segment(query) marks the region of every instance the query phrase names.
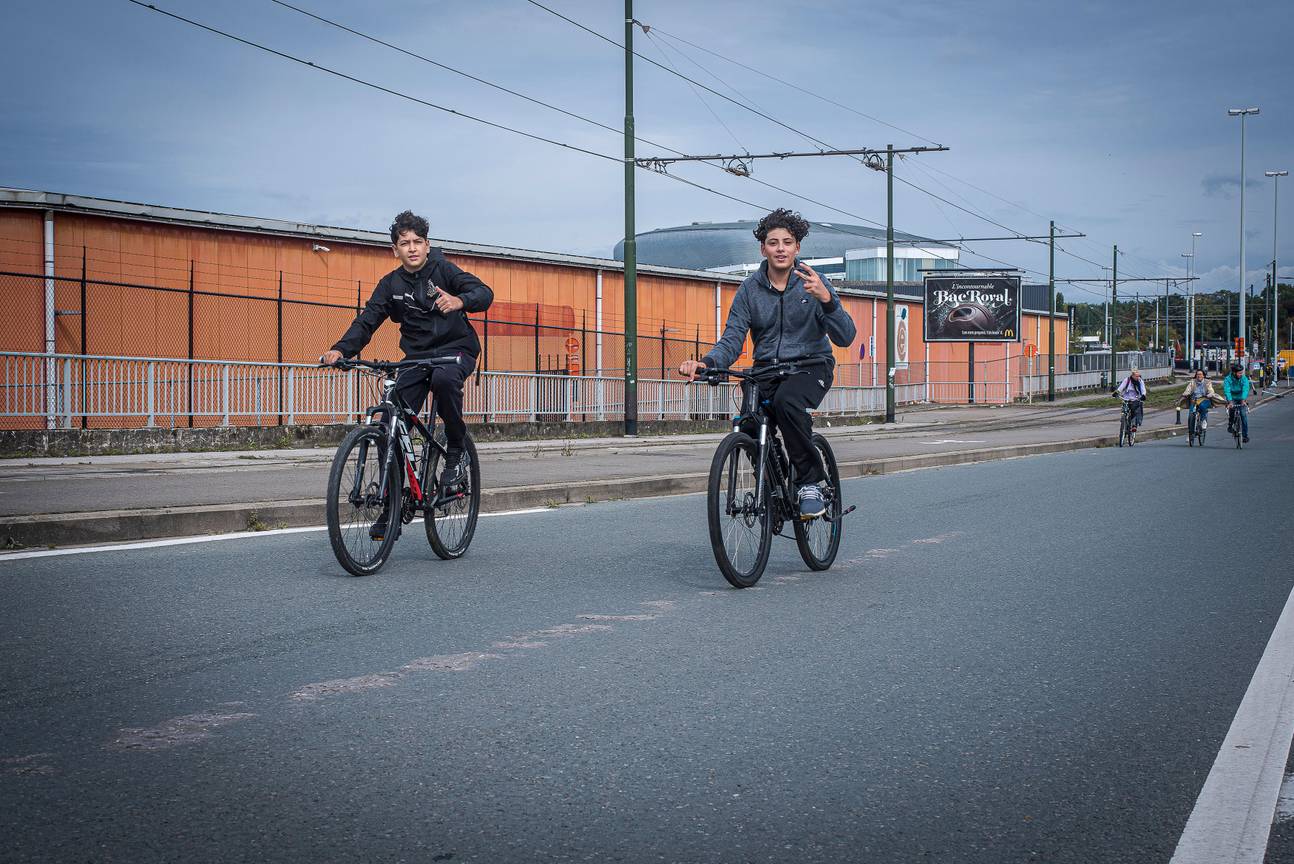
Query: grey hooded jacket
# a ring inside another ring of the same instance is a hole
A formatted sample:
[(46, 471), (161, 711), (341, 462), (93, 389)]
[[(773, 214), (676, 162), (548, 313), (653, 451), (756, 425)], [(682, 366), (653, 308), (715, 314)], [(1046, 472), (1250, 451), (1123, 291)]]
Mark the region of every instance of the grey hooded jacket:
[(836, 292), (827, 279), (822, 279), (831, 295), (830, 303), (822, 303), (807, 292), (801, 278), (792, 270), (785, 292), (775, 290), (768, 279), (768, 262), (764, 261), (758, 270), (743, 281), (736, 293), (720, 341), (701, 359), (710, 367), (726, 368), (740, 356), (747, 332), (752, 334), (754, 345), (754, 359), (757, 364), (814, 358), (831, 359), (831, 343), (844, 347), (851, 345), (856, 333), (855, 324), (844, 309)]

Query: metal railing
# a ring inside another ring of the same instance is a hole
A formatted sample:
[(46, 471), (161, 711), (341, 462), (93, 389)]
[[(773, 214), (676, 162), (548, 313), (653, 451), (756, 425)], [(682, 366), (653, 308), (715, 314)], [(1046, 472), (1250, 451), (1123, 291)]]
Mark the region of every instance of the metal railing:
[[(305, 364), (0, 352), (0, 424), (9, 428), (174, 428), (188, 426), (261, 426), (355, 422), (378, 397), (375, 380), (355, 370), (341, 371)], [(464, 415), (477, 422), (568, 422), (611, 421), (623, 419), (623, 378), (522, 372), (480, 372), (465, 383)], [(734, 382), (713, 387), (672, 379), (639, 379), (639, 415), (641, 419), (698, 420), (730, 418), (739, 399)], [(854, 417), (884, 411), (884, 387), (838, 386), (831, 389), (817, 414)], [(925, 401), (925, 385), (902, 385), (895, 391), (900, 402)]]
[[(339, 371), (308, 364), (0, 352), (0, 426), (7, 428), (164, 428), (214, 426), (265, 426), (356, 422), (379, 397), (375, 380), (355, 370)], [(464, 412), (476, 422), (586, 422), (623, 420), (624, 384), (623, 377), (522, 372), (478, 372), (465, 383)], [(1035, 367), (1018, 368), (1014, 358), (1004, 365), (976, 370), (976, 380), (929, 380), (895, 385), (895, 403), (998, 404), (1037, 399), (1047, 393), (1047, 375), (1030, 374)], [(638, 379), (639, 417), (646, 420), (709, 420), (731, 417), (738, 401), (736, 385), (730, 382), (716, 387), (688, 383), (678, 377)], [(826, 416), (872, 416), (885, 411), (885, 386), (835, 384), (815, 413)], [(1062, 392), (1099, 386), (1106, 371), (1057, 373), (1056, 388)], [(1143, 368), (1143, 375), (1152, 380), (1172, 374), (1166, 364), (1161, 368)]]

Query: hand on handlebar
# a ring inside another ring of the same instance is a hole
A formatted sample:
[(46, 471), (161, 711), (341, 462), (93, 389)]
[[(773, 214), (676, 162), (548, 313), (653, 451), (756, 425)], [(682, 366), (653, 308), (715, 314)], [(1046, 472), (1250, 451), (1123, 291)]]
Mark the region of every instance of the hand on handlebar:
[(698, 372), (703, 372), (708, 368), (706, 364), (700, 361), (688, 359), (682, 362), (679, 367), (679, 374), (689, 380), (689, 382), (696, 381)]
[(319, 359), (320, 364), (326, 366), (330, 366), (334, 365), (343, 358), (342, 353), (334, 349), (330, 349), (323, 354)]

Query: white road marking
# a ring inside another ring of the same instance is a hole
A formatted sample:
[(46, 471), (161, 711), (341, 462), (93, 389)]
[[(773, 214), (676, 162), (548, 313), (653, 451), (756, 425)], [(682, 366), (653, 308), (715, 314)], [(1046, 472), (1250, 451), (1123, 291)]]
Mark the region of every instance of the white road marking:
[[(236, 532), (217, 535), (204, 535), (104, 545), (33, 551), (0, 553), (0, 562), (21, 559), (93, 553), (98, 552), (135, 550), (180, 545), (283, 535), (288, 534), (325, 531), (327, 526), (306, 526), (259, 531)], [(554, 508), (542, 507), (480, 514), (478, 518), (524, 515), (550, 512)], [(414, 519), (412, 524), (420, 523), (422, 519)]]
[(985, 440), (942, 439), (941, 439), (940, 440), (924, 441), (918, 443), (932, 445), (955, 444), (971, 444), (986, 443)]
[(1291, 592), (1200, 794), (1170, 864), (1260, 864), (1264, 859), (1294, 732), (1294, 592)]
[(1286, 774), (1278, 798), (1274, 823), (1280, 824), (1294, 820), (1294, 774)]

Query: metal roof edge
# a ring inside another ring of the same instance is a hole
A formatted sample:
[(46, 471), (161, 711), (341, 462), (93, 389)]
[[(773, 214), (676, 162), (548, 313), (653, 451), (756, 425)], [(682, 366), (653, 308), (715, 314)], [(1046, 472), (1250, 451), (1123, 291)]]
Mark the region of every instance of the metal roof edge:
[[(237, 231), (382, 246), (390, 246), (389, 236), (382, 232), (228, 214), (35, 190), (0, 187), (0, 207), (51, 210), (208, 228), (218, 230)], [(443, 252), (501, 258), (535, 263), (554, 264), (623, 272), (624, 264), (617, 260), (432, 238), (431, 243)], [(643, 274), (740, 284), (741, 277), (703, 271), (644, 264), (637, 267)]]

